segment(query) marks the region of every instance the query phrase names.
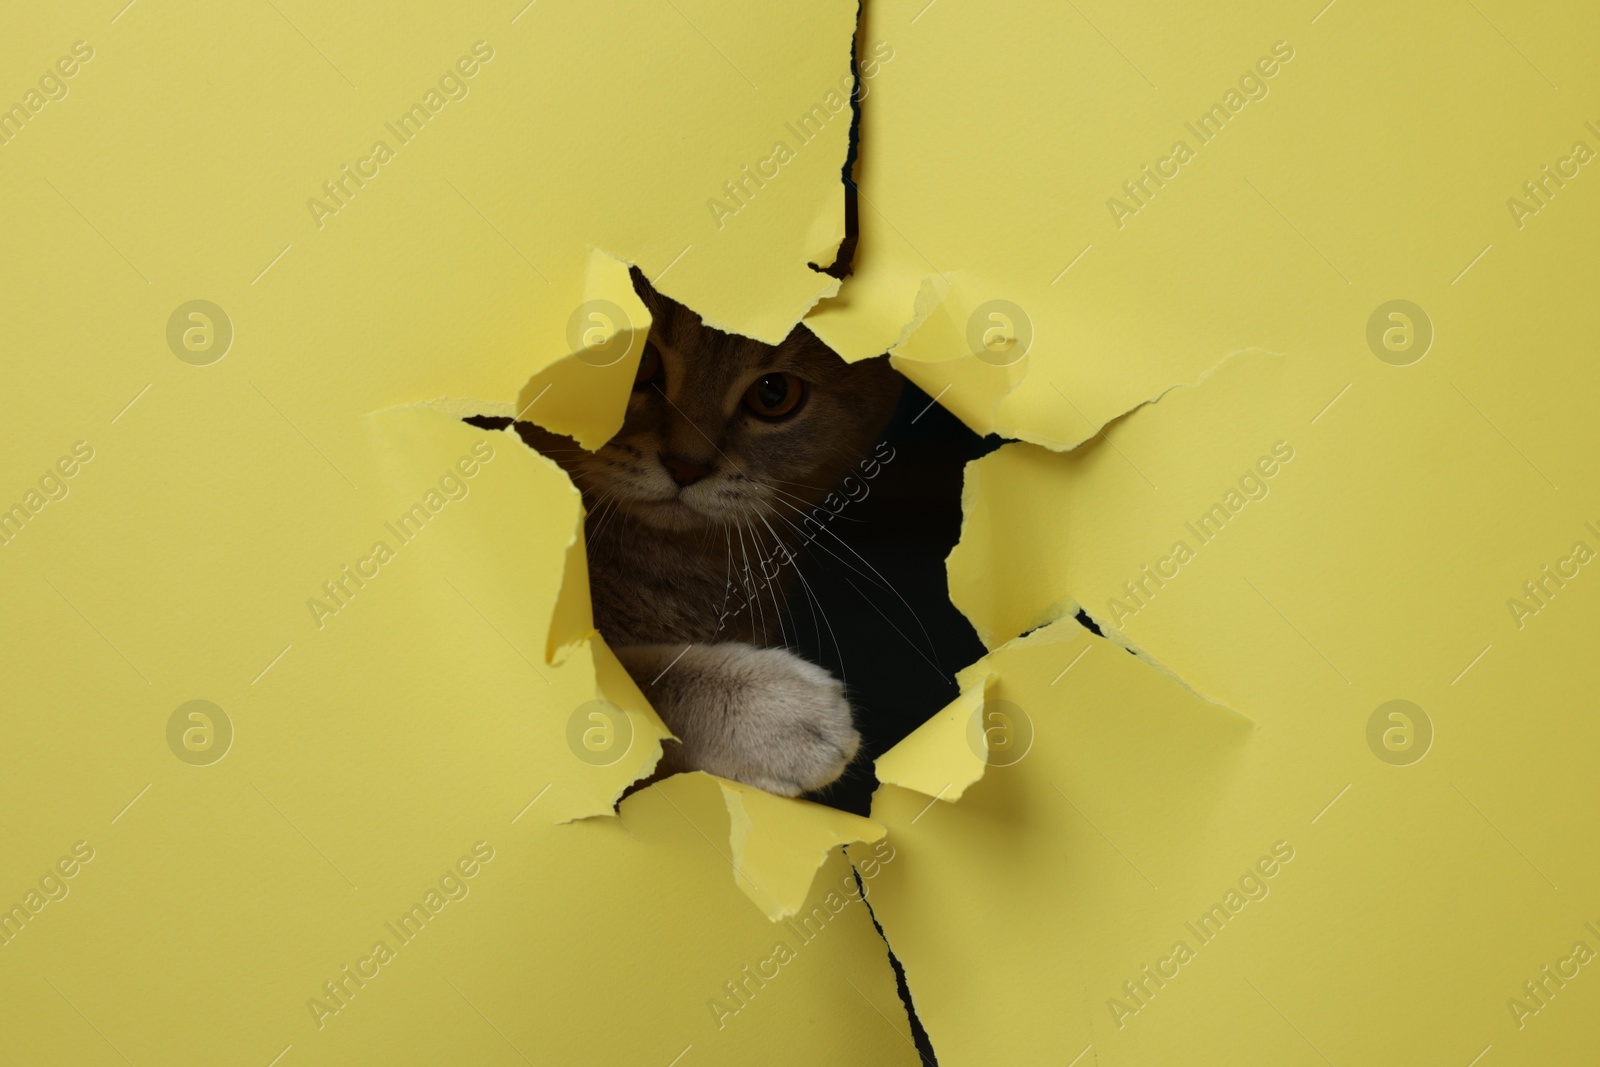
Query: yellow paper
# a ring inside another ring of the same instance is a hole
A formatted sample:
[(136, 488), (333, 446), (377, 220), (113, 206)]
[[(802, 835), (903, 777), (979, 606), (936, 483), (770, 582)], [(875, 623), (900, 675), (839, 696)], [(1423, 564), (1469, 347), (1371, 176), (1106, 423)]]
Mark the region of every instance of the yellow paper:
[[(468, 414), (535, 416), (596, 446), (616, 426), (638, 353), (596, 360), (585, 302), (604, 298), (631, 313), (632, 343), (649, 325), (627, 277), (630, 265), (716, 322), (775, 341), (838, 282), (808, 265), (830, 263), (844, 231), (842, 182), (850, 115), (823, 102), (848, 74), (855, 6), (838, 3), (758, 17), (730, 6), (525, 5), (333, 10), (292, 2), (235, 10), (137, 4), (10, 11), (0, 43), (1, 99), (25, 109), (0, 127), (0, 186), (11, 206), (1, 269), (7, 298), (1, 499), (20, 506), (0, 545), (7, 746), (0, 793), (11, 813), (0, 900), (20, 907), (1, 936), (5, 1063), (751, 1063), (772, 1048), (803, 1048), (813, 1061), (914, 1061), (885, 948), (860, 901), (831, 910), (852, 874), (836, 843), (882, 838), (881, 826), (796, 802), (754, 797), (730, 820), (723, 786), (687, 777), (617, 799), (655, 766), (666, 730), (591, 626), (578, 496), (560, 470), (515, 438), (462, 424)], [(721, 221), (707, 206), (818, 103), (824, 114), (772, 180)], [(725, 859), (735, 836), (772, 908), (814, 920), (806, 940), (765, 916)], [(801, 857), (783, 847), (789, 826), (807, 841)]]
[[(894, 2), (755, 10), (725, 3), (367, 8), (62, 6), (10, 14), (0, 45), (0, 189), (6, 197), (0, 627), (7, 653), (0, 992), (14, 1009), (0, 1059), (22, 1063), (908, 1063), (916, 1061), (877, 918), (942, 1063), (1581, 1064), (1599, 1035), (1589, 974), (1600, 948), (1590, 649), (1600, 622), (1585, 576), (1600, 545), (1590, 347), (1600, 115), (1589, 51), (1600, 17), (1583, 7), (1218, 4), (1160, 8)], [(718, 326), (776, 342), (801, 320), (849, 360), (882, 354), (974, 429), (1013, 440), (969, 468), (949, 591), (991, 652), (960, 672), (958, 699), (876, 763), (882, 787), (866, 820), (694, 774), (626, 792), (653, 771), (668, 732), (592, 626), (579, 497), (557, 466), (466, 415), (527, 417), (594, 447), (616, 428), (647, 321), (630, 269)], [(860, 80), (859, 245), (844, 283), (822, 272), (842, 243), (853, 46)]]
[[(857, 275), (808, 319), (826, 337), (859, 350), (898, 344), (896, 363), (976, 428), (1022, 439), (968, 468), (963, 539), (950, 561), (952, 596), (993, 651), (983, 665), (1037, 731), (1025, 760), (989, 769), (954, 806), (886, 785), (873, 808), (909, 861), (887, 878), (876, 907), (942, 1063), (1579, 1063), (1597, 1035), (1583, 960), (1600, 947), (1591, 855), (1598, 807), (1583, 764), (1594, 745), (1586, 648), (1600, 629), (1581, 575), (1600, 541), (1589, 465), (1595, 373), (1586, 353), (1597, 206), (1582, 175), (1600, 142), (1585, 40), (1595, 15), (1568, 5), (1531, 19), (1506, 5), (1186, 9), (1155, 13), (1104, 5), (953, 7), (873, 4), (867, 36), (895, 36), (898, 56), (874, 85), (864, 128), (862, 238)], [(963, 326), (988, 298), (1025, 308), (1034, 337), (1024, 359), (974, 355)], [(1188, 930), (1232, 889), (1242, 904), (1207, 941)], [(1081, 607), (1108, 632), (1103, 642), (1071, 620)], [(915, 301), (947, 281), (934, 312)]]

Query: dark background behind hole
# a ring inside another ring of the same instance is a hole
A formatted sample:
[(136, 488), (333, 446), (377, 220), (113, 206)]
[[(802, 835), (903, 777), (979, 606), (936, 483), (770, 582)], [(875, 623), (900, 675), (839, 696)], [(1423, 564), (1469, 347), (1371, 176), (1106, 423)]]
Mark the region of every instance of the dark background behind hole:
[(842, 779), (810, 798), (866, 816), (875, 782), (871, 762), (958, 696), (954, 674), (986, 652), (966, 618), (950, 602), (944, 561), (960, 535), (964, 464), (999, 447), (999, 437), (980, 437), (909, 381), (895, 415), (883, 436), (896, 453), (867, 484), (870, 491), (864, 499), (850, 501), (801, 554), (798, 568), (820, 609), (814, 619), (804, 586), (797, 580), (790, 591), (785, 620), (790, 648), (845, 680), (863, 742), (863, 750)]

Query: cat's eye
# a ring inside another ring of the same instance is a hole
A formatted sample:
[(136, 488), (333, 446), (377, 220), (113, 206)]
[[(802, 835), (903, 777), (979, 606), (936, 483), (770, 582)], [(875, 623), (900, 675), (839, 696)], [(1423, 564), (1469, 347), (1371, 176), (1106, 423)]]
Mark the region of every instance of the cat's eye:
[(795, 375), (788, 373), (774, 373), (762, 377), (749, 387), (744, 396), (744, 404), (754, 415), (769, 420), (777, 420), (789, 417), (796, 413), (807, 394), (807, 384)]
[(642, 390), (654, 381), (660, 376), (662, 365), (661, 355), (654, 343), (647, 341), (645, 349), (640, 359), (633, 386), (634, 391)]

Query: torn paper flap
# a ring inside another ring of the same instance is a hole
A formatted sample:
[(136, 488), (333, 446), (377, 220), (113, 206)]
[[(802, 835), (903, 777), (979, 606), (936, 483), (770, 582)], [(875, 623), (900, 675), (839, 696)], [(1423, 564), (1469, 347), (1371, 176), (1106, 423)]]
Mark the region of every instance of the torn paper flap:
[(729, 816), (729, 844), (737, 883), (773, 922), (794, 914), (807, 899), (816, 871), (839, 846), (858, 842), (870, 843), (881, 839), (887, 831), (881, 824), (849, 813), (800, 800), (776, 796), (739, 782), (718, 778)]
[(981, 728), (974, 730), (997, 677), (981, 661), (957, 675), (963, 686), (960, 696), (874, 762), (878, 781), (918, 791), (931, 797), (952, 802), (960, 798), (967, 787), (983, 776), (989, 753), (986, 736)]
[(651, 316), (635, 292), (627, 263), (598, 250), (591, 252), (581, 292), (564, 320), (561, 337), (541, 339), (548, 348), (530, 353), (530, 362), (538, 368), (519, 393), (514, 417), (533, 422), (553, 432), (573, 438), (584, 448), (595, 451), (621, 429), (630, 388), (650, 329)]

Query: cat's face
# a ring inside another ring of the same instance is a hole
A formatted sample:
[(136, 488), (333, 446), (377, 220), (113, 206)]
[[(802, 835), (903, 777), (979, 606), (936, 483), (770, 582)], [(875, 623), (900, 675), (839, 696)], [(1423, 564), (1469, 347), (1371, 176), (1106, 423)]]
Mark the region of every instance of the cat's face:
[(800, 325), (776, 347), (709, 328), (692, 311), (653, 293), (642, 292), (654, 318), (621, 430), (597, 452), (569, 451), (564, 463), (594, 512), (613, 500), (618, 510), (654, 528), (678, 532), (746, 525), (759, 529), (760, 519), (780, 515), (793, 520), (804, 507), (821, 499), (869, 449), (891, 414), (903, 380), (882, 358), (848, 365)]

